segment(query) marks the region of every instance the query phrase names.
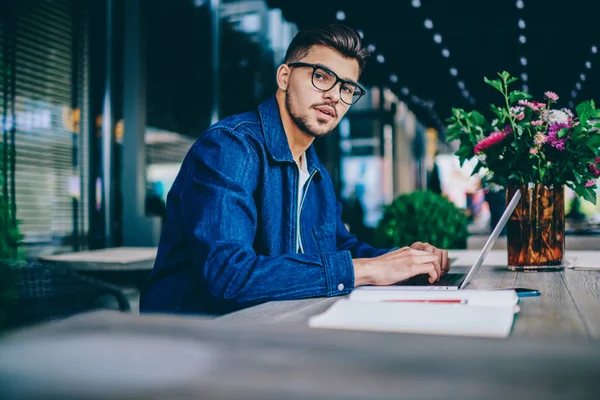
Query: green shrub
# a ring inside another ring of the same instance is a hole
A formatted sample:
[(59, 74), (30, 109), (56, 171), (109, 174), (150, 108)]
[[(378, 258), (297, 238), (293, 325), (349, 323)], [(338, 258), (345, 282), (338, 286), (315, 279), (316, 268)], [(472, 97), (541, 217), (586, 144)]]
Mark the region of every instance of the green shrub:
[(428, 191), (417, 191), (412, 193), (399, 196), (385, 209), (384, 214), (375, 232), (375, 246), (386, 248), (409, 246), (416, 241), (427, 242), (439, 248), (450, 249), (465, 249), (467, 244), (468, 230), (468, 223), (466, 215), (448, 199), (438, 194)]

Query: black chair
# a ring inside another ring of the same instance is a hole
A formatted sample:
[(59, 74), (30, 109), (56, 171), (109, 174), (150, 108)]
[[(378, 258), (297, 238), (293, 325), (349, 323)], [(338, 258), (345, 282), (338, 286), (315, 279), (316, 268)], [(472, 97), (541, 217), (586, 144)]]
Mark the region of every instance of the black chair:
[(96, 279), (85, 276), (67, 268), (49, 265), (36, 262), (5, 262), (0, 262), (0, 268), (8, 268), (16, 297), (7, 314), (7, 327), (14, 328), (66, 317), (82, 312), (97, 309), (117, 309), (124, 312), (130, 311), (130, 305), (127, 298), (120, 288)]

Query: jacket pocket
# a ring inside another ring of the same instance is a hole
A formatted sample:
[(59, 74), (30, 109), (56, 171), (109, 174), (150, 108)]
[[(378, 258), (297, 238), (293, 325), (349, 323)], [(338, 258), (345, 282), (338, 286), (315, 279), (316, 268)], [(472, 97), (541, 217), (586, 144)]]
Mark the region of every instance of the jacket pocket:
[(320, 252), (332, 252), (336, 251), (336, 223), (328, 223), (315, 228), (314, 226), (313, 231), (314, 237)]

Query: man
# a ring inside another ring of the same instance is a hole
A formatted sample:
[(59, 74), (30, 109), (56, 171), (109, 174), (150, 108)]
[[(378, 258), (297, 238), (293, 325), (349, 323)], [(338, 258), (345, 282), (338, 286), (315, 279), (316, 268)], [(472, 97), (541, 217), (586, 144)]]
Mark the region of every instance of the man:
[(349, 109), (365, 92), (357, 83), (368, 55), (355, 31), (343, 25), (331, 25), (324, 28), (302, 31), (295, 36), (276, 75), (278, 88), (274, 97), (261, 104), (257, 111), (233, 116), (216, 123), (200, 136), (187, 154), (167, 199), (167, 219), (161, 238), (154, 268), (141, 296), (140, 310), (156, 312), (222, 314), (267, 301), (343, 295), (362, 285), (390, 285), (420, 274), (428, 274), (432, 283), (449, 269), (448, 252), (423, 243), (395, 250), (373, 248), (349, 233), (340, 219), (341, 209), (330, 178), (311, 145), (315, 139), (330, 134)]

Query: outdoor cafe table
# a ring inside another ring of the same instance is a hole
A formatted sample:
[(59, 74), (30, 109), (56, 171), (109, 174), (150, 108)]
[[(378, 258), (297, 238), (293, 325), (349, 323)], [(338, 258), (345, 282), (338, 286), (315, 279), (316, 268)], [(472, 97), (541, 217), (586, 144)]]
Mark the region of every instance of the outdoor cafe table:
[(156, 255), (157, 247), (117, 247), (113, 248), (66, 253), (39, 257), (39, 260), (44, 263), (72, 268), (80, 272), (119, 272), (144, 271), (148, 272), (152, 269)]
[[(521, 298), (520, 309), (510, 336), (560, 339), (587, 338), (596, 340), (600, 339), (600, 270), (573, 270), (569, 269), (559, 272), (512, 272), (507, 269), (507, 250), (492, 250), (486, 258), (483, 267), (477, 272), (467, 289), (483, 289), (521, 287), (537, 289), (541, 291), (541, 297)], [(293, 301), (274, 301), (226, 315), (220, 319), (246, 323), (263, 323), (268, 324), (305, 325), (310, 317), (323, 312), (339, 298), (316, 298)], [(450, 257), (458, 259), (452, 264), (451, 272), (461, 272), (466, 273), (479, 255), (480, 250), (450, 250)], [(595, 265), (600, 267), (600, 251), (566, 251), (566, 259), (578, 266), (584, 260), (595, 260)]]
[[(446, 336), (310, 329), (305, 323), (308, 317), (325, 309), (335, 298), (268, 303), (218, 319), (190, 316), (122, 314), (114, 311), (88, 313), (7, 335), (0, 340), (0, 397), (4, 399), (70, 398), (85, 399), (108, 398), (112, 399), (131, 398), (158, 399), (173, 398), (232, 399), (299, 399), (316, 398), (339, 399), (532, 399), (597, 399), (600, 376), (600, 340), (600, 305), (597, 292), (600, 271), (567, 271), (555, 273), (515, 273), (488, 262), (502, 258), (504, 252), (491, 254), (486, 266), (473, 281), (473, 288), (525, 286), (541, 289), (542, 296), (522, 299), (512, 335), (506, 339), (471, 338)], [(452, 253), (458, 257), (456, 264), (470, 264), (473, 252)]]

